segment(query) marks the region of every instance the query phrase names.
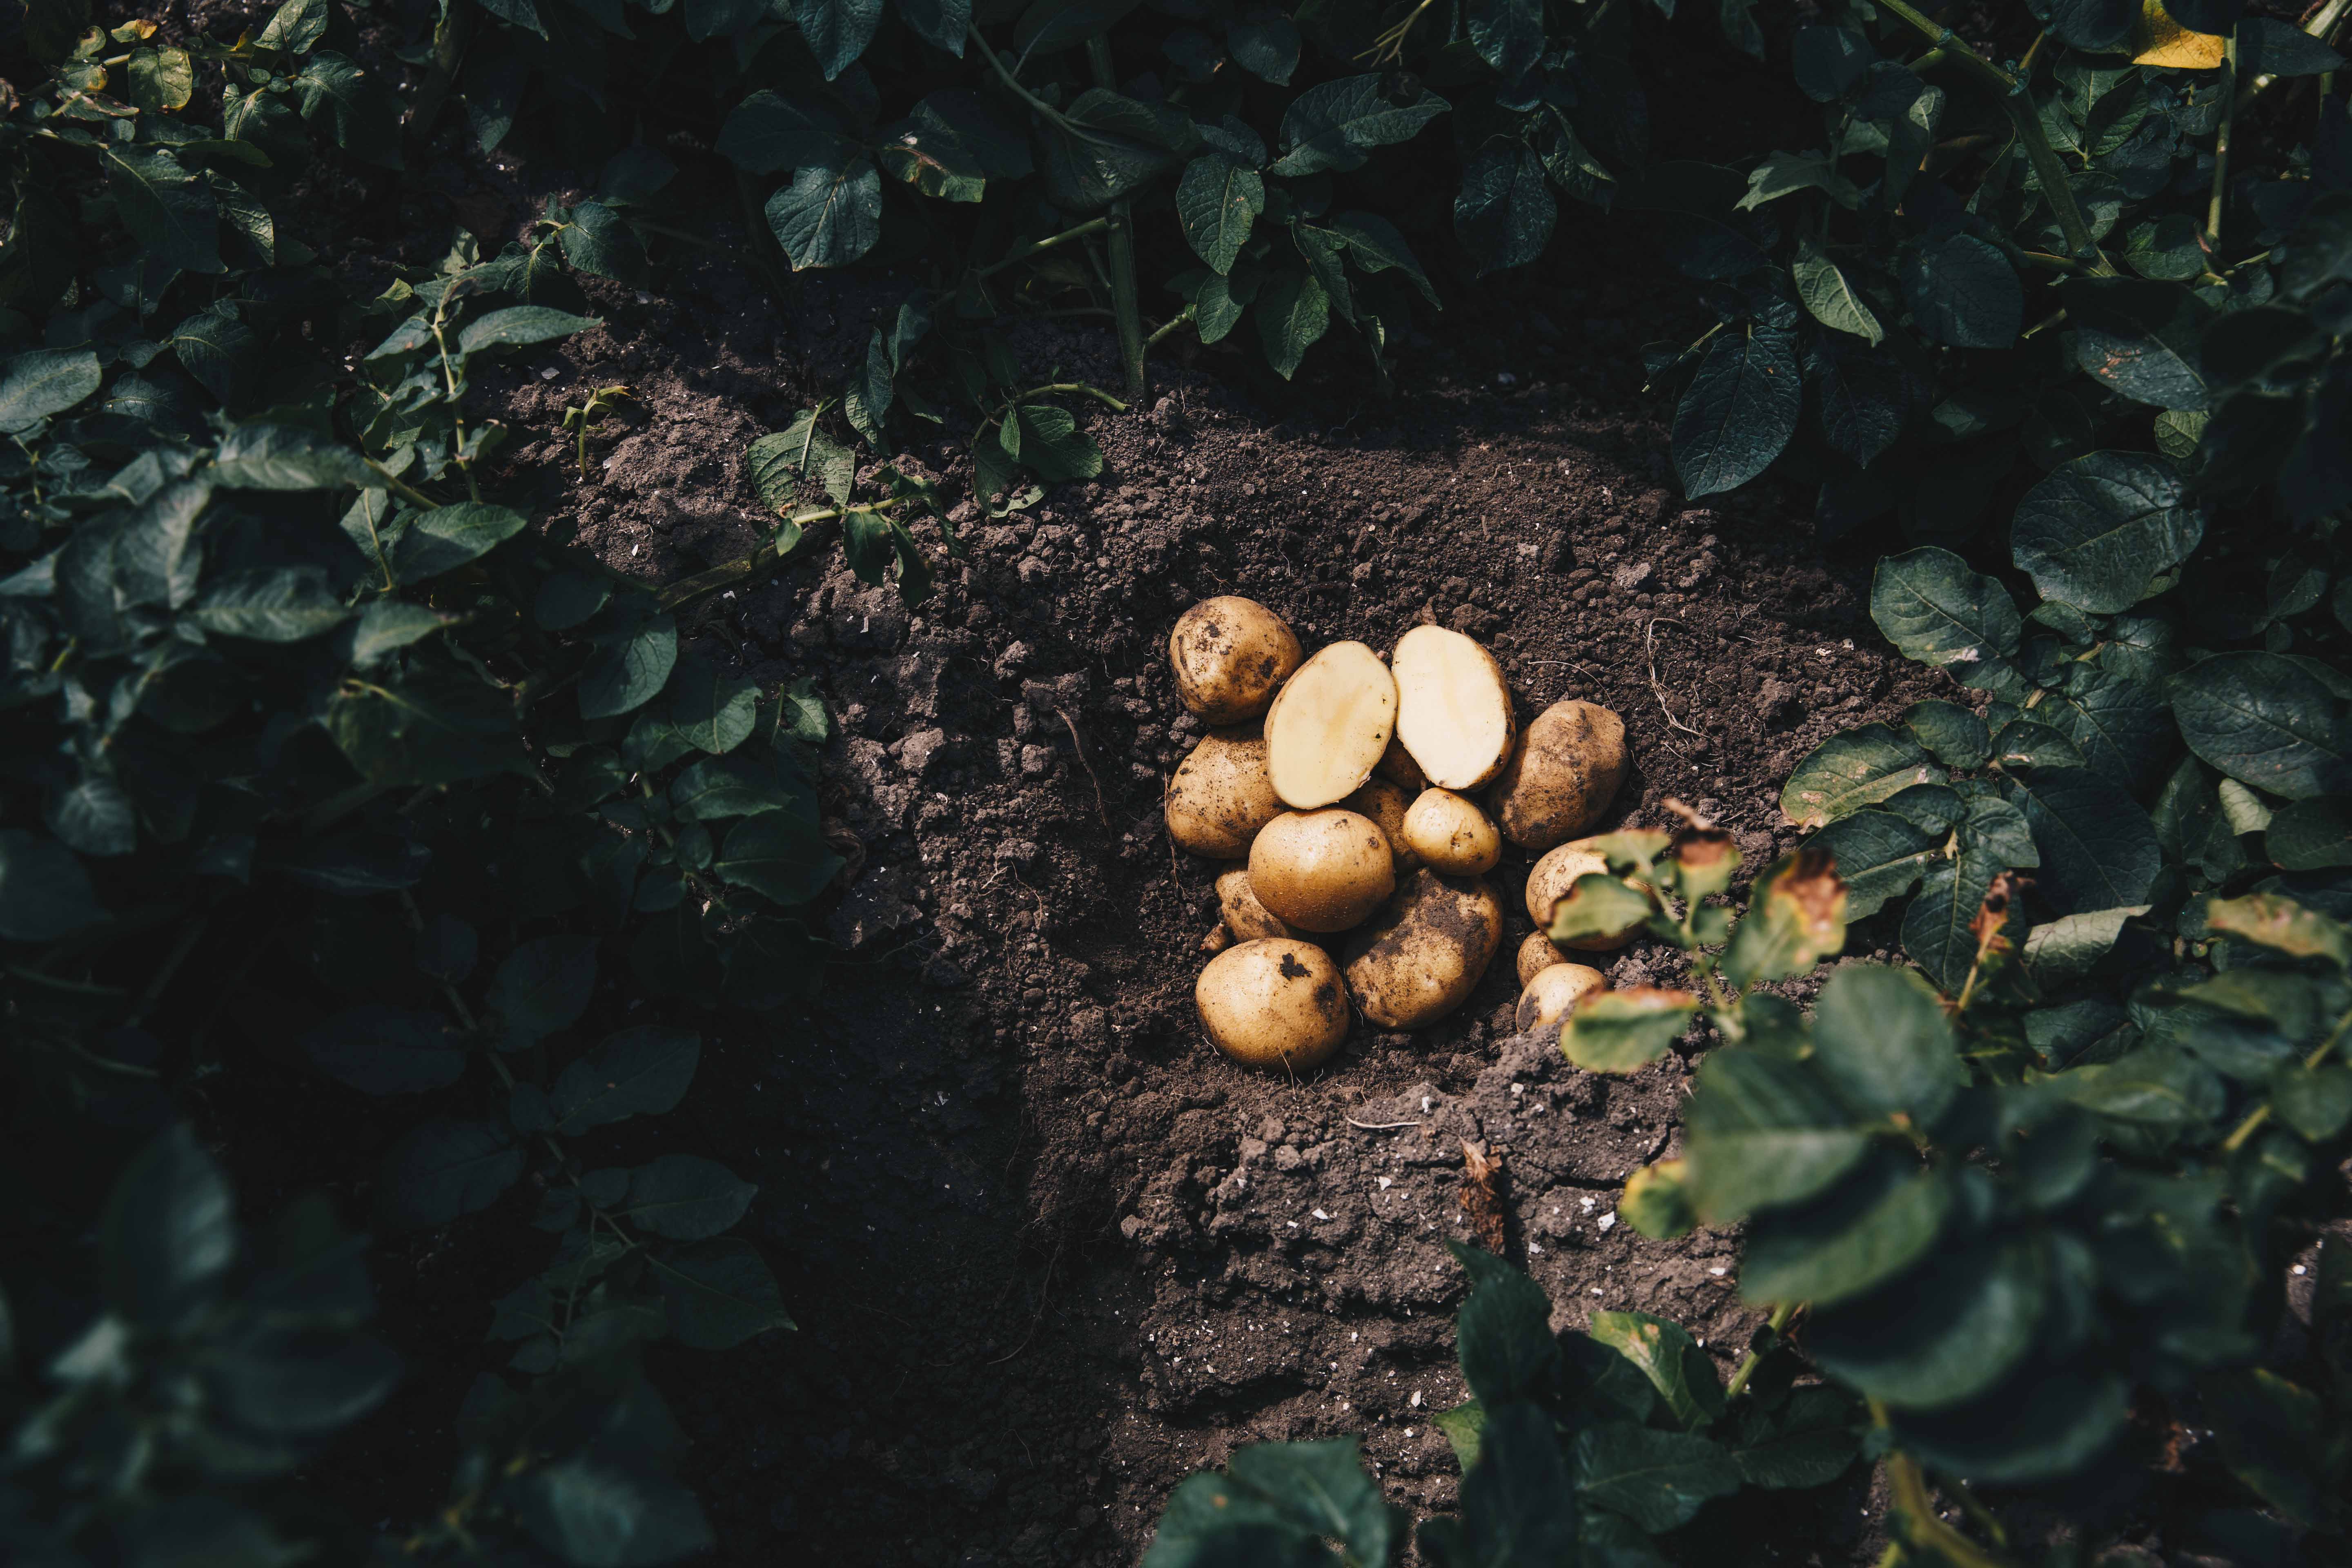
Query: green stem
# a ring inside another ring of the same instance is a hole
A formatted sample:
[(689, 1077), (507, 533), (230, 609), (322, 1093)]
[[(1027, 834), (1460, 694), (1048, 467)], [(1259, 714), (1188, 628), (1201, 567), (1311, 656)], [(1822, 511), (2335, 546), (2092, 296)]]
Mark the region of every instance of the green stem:
[[(1108, 241), (1112, 300), (1129, 403), (1139, 405), (1146, 394), (1144, 369), (1146, 349), (1139, 309), (1132, 213), (1129, 199), (1123, 196), (1112, 201)], [(1108, 38), (1099, 33), (1087, 41), (1087, 50), (1091, 72), (1097, 89), (1115, 92), (1118, 84)]]
[(441, 504), (394, 475), (380, 462), (370, 458), (364, 460), (368, 468), (383, 480), (386, 489), (415, 505), (428, 510), (436, 509)]
[(1129, 405), (1089, 384), (1081, 383), (1057, 383), (1037, 386), (1016, 395), (1012, 401), (1018, 404), (1039, 396), (1055, 395), (1084, 395), (1091, 397), (1118, 412), (1128, 412)]
[(426, 78), (420, 85), (404, 131), (410, 142), (423, 142), (429, 135), (452, 89), (468, 43), (474, 7), (464, 0), (445, 0), (443, 13), (435, 31), (431, 61)]
[(2234, 25), (2226, 39), (2221, 71), (2221, 89), (2224, 96), (2223, 114), (2216, 136), (2213, 176), (2209, 204), (2206, 240), (2209, 254), (2218, 255), (2225, 202), (2230, 148), (2236, 104), (2235, 94), (2238, 30)]
[[(2337, 1021), (2325, 1040), (2305, 1058), (2305, 1070), (2315, 1070), (2322, 1066), (2352, 1028), (2352, 1010), (2347, 1010)], [(2271, 1105), (2267, 1101), (2250, 1113), (2221, 1145), (2223, 1153), (2235, 1153), (2271, 1116)]]
[(1103, 138), (1076, 122), (1023, 86), (1014, 74), (985, 42), (977, 25), (973, 23), (969, 29), (969, 38), (1006, 87), (1038, 113), (1065, 132), (1086, 140), (1100, 142)]
[[(2308, 36), (2326, 41), (2352, 8), (2352, 0), (2329, 0), (2302, 26)], [(2237, 99), (2236, 107), (2242, 109), (2284, 79), (2268, 73), (2254, 78)], [(2323, 100), (2331, 95), (2332, 89), (2323, 84), (2320, 94)]]
[[(1726, 1398), (1735, 1398), (1742, 1393), (1760, 1363), (1762, 1353), (1751, 1350), (1735, 1373), (1727, 1388)], [(1800, 1303), (1784, 1302), (1776, 1307), (1769, 1320), (1769, 1328), (1777, 1335), (1784, 1330), (1797, 1310)]]
[(1110, 226), (1111, 220), (1107, 216), (1093, 219), (1069, 229), (1017, 247), (997, 262), (978, 270), (974, 276), (984, 279), (1050, 248), (1103, 231)]
[(814, 524), (839, 520), (852, 510), (881, 511), (896, 503), (887, 501), (870, 506), (832, 509), (814, 514), (796, 514), (794, 519), (803, 530), (787, 544), (780, 546), (773, 541), (747, 555), (680, 580), (660, 592), (656, 600), (663, 611), (673, 611), (773, 567), (795, 552)]
[(1188, 304), (1179, 314), (1155, 330), (1146, 338), (1144, 345), (1147, 351), (1158, 345), (1160, 342), (1183, 326), (1192, 321), (1195, 318), (1194, 308)]

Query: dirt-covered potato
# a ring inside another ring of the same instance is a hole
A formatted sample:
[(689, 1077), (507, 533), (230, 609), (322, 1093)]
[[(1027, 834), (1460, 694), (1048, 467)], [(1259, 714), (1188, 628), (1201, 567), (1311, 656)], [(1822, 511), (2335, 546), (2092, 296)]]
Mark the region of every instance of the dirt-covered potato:
[(1406, 846), (1402, 834), (1412, 798), (1402, 788), (1383, 778), (1374, 777), (1340, 803), (1343, 807), (1376, 821), (1390, 842), (1395, 875), (1400, 879), (1420, 866), (1422, 858)]
[(1584, 994), (1609, 988), (1606, 976), (1597, 969), (1570, 962), (1549, 964), (1526, 982), (1515, 1014), (1515, 1027), (1522, 1033), (1559, 1022)]
[(1399, 786), (1410, 797), (1416, 796), (1428, 786), (1428, 782), (1419, 766), (1399, 742), (1392, 738), (1375, 767), (1378, 775)]
[(1284, 809), (1272, 786), (1266, 765), (1267, 747), (1256, 725), (1211, 731), (1179, 766), (1167, 789), (1163, 808), (1171, 839), (1186, 851), (1213, 859), (1245, 858), (1258, 832)]
[(1302, 648), (1291, 628), (1277, 615), (1255, 601), (1240, 596), (1219, 596), (1198, 603), (1179, 618), (1170, 636), (1170, 655), (1181, 700), (1191, 712), (1213, 724), (1230, 725), (1258, 718), (1266, 710), (1282, 683), (1301, 665)]
[(1196, 1012), (1212, 1043), (1227, 1057), (1244, 1065), (1307, 1069), (1328, 1058), (1345, 1038), (1350, 1016), (1342, 977), (1328, 954), (1307, 942), (1270, 937), (1242, 942), (1212, 958), (1195, 984)]
[(1328, 932), (1347, 930), (1361, 922), (1388, 898), (1397, 883), (1388, 838), (1376, 822), (1358, 813), (1335, 807), (1278, 815), (1259, 832), (1249, 851), (1249, 883), (1262, 906), (1286, 923), (1303, 931)]
[(1374, 921), (1350, 939), (1345, 968), (1349, 992), (1366, 1018), (1381, 1027), (1400, 1030), (1421, 1028), (1461, 1005), (1471, 994), (1501, 944), (1503, 926), (1502, 902), (1482, 878), (1443, 877), (1424, 867), (1405, 879)]
[(1391, 658), (1397, 691), (1396, 738), (1434, 787), (1461, 791), (1482, 787), (1501, 773), (1511, 754), (1517, 726), (1502, 668), (1486, 649), (1467, 636), (1435, 625), (1421, 625), (1408, 631), (1397, 643)]
[(1539, 930), (1526, 937), (1516, 955), (1516, 972), (1519, 984), (1524, 987), (1539, 972), (1553, 965), (1570, 962), (1566, 952), (1551, 942), (1546, 931)]
[(1533, 721), (1495, 784), (1490, 798), (1502, 831), (1514, 844), (1541, 853), (1585, 832), (1601, 818), (1622, 783), (1628, 768), (1624, 725), (1616, 712), (1592, 703), (1571, 700), (1553, 704)]
[(1397, 688), (1388, 668), (1365, 644), (1348, 640), (1319, 649), (1285, 682), (1265, 717), (1269, 772), (1276, 795), (1294, 809), (1309, 810), (1340, 802), (1364, 784), (1391, 742), (1397, 702)]
[(1500, 859), (1501, 839), (1496, 828), (1474, 802), (1454, 791), (1432, 787), (1414, 800), (1402, 817), (1402, 837), (1406, 847), (1433, 869), (1448, 875), (1475, 876), (1493, 868)]
[(1224, 929), (1237, 941), (1251, 941), (1269, 938), (1290, 939), (1294, 934), (1290, 927), (1265, 908), (1251, 887), (1247, 869), (1238, 867), (1220, 874), (1215, 884)]
[[(1555, 904), (1569, 894), (1579, 878), (1590, 873), (1608, 874), (1605, 858), (1591, 848), (1591, 840), (1586, 839), (1558, 846), (1545, 854), (1529, 871), (1526, 886), (1526, 905), (1540, 933), (1549, 931)], [(1583, 937), (1559, 942), (1559, 946), (1574, 951), (1591, 952), (1613, 951), (1627, 944), (1639, 929), (1638, 924), (1615, 933)], [(1634, 886), (1648, 887), (1637, 880)]]

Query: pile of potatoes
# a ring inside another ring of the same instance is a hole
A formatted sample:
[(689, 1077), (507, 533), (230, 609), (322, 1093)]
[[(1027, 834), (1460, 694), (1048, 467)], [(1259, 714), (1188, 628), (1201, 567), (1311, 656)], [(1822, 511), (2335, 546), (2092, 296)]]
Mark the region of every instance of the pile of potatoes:
[[(1578, 700), (1552, 704), (1521, 731), (1500, 665), (1472, 637), (1430, 624), (1408, 630), (1385, 658), (1360, 641), (1334, 642), (1307, 658), (1290, 626), (1256, 601), (1227, 595), (1196, 604), (1174, 626), (1169, 649), (1181, 701), (1213, 728), (1178, 768), (1165, 795), (1167, 830), (1182, 850), (1231, 866), (1215, 879), (1223, 922), (1206, 945), (1217, 950), (1196, 984), (1196, 1007), (1208, 1037), (1242, 1064), (1308, 1068), (1338, 1050), (1357, 1011), (1380, 1028), (1410, 1031), (1431, 1024), (1467, 1000), (1504, 942), (1504, 906), (1486, 879), (1509, 845), (1539, 857), (1526, 880), (1526, 908), (1538, 927), (1517, 951), (1520, 1029), (1549, 1025), (1607, 980), (1547, 939), (1553, 906), (1584, 873), (1606, 868), (1582, 835), (1603, 815), (1627, 772), (1623, 723), (1614, 711)], [(1622, 946), (1632, 931), (1572, 944), (1589, 952)]]

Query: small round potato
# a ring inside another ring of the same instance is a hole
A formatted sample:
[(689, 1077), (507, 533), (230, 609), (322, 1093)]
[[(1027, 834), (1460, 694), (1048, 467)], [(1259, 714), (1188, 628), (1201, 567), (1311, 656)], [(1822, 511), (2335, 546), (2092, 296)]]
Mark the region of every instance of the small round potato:
[(1402, 832), (1412, 798), (1402, 789), (1388, 780), (1376, 776), (1340, 803), (1346, 808), (1376, 821), (1391, 844), (1395, 875), (1400, 879), (1420, 866), (1422, 858), (1406, 845)]
[(1241, 596), (1219, 596), (1198, 603), (1181, 616), (1170, 635), (1170, 655), (1181, 699), (1190, 711), (1213, 725), (1232, 725), (1263, 716), (1280, 686), (1302, 661), (1303, 648), (1288, 625), (1263, 605)]
[(1597, 969), (1570, 962), (1549, 965), (1526, 983), (1515, 1014), (1515, 1027), (1521, 1033), (1559, 1023), (1584, 994), (1609, 988), (1606, 976)]
[(1613, 710), (1579, 700), (1554, 703), (1531, 722), (1495, 784), (1489, 797), (1503, 834), (1520, 847), (1541, 853), (1587, 831), (1601, 818), (1622, 783), (1628, 768), (1624, 724)]
[(1303, 941), (1272, 938), (1244, 942), (1212, 958), (1196, 983), (1196, 1012), (1212, 1043), (1229, 1058), (1244, 1065), (1304, 1069), (1319, 1064), (1336, 1051), (1348, 1032), (1350, 1016), (1342, 977), (1328, 954)]
[(1501, 838), (1494, 826), (1469, 798), (1446, 789), (1432, 788), (1423, 793), (1404, 814), (1401, 834), (1407, 847), (1433, 869), (1448, 875), (1475, 876), (1493, 868), (1500, 859)]
[(1392, 738), (1375, 767), (1376, 773), (1399, 786), (1410, 796), (1416, 796), (1429, 786), (1426, 776), (1410, 753), (1400, 742)]
[(1345, 970), (1350, 993), (1366, 1018), (1382, 1028), (1409, 1031), (1426, 1026), (1461, 1005), (1472, 994), (1501, 943), (1503, 927), (1502, 902), (1483, 879), (1442, 877), (1425, 867), (1406, 879), (1375, 921), (1349, 941)]
[(1247, 869), (1238, 867), (1221, 873), (1215, 884), (1224, 927), (1237, 941), (1252, 941), (1270, 938), (1289, 939), (1295, 935), (1291, 928), (1262, 905), (1250, 885)]
[(1181, 763), (1168, 787), (1163, 806), (1170, 837), (1181, 848), (1209, 859), (1244, 859), (1259, 830), (1285, 809), (1273, 790), (1266, 764), (1266, 746), (1256, 725), (1210, 731)]
[(1546, 931), (1539, 930), (1527, 936), (1516, 954), (1516, 970), (1518, 980), (1523, 987), (1545, 968), (1570, 962), (1566, 952), (1551, 942)]
[(1344, 808), (1281, 813), (1259, 832), (1249, 851), (1249, 882), (1260, 903), (1278, 919), (1298, 930), (1314, 932), (1341, 931), (1360, 923), (1389, 897), (1396, 883), (1392, 854), (1385, 834), (1372, 819)]
[[(1579, 878), (1591, 873), (1609, 874), (1605, 858), (1591, 847), (1592, 840), (1583, 839), (1556, 847), (1542, 857), (1530, 870), (1526, 886), (1526, 905), (1541, 935), (1549, 931), (1556, 903), (1569, 894)], [(1638, 924), (1613, 934), (1584, 937), (1560, 942), (1557, 945), (1572, 951), (1606, 952), (1626, 946), (1639, 929)], [(1646, 889), (1647, 884), (1637, 881), (1633, 885)]]

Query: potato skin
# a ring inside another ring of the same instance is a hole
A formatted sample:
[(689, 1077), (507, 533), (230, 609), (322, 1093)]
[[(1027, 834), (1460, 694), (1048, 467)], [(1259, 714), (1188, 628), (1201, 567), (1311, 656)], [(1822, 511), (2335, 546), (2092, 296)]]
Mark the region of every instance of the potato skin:
[(1170, 656), (1181, 700), (1191, 712), (1214, 725), (1231, 725), (1263, 716), (1280, 686), (1303, 660), (1303, 647), (1288, 625), (1265, 605), (1243, 596), (1213, 596), (1191, 607), (1177, 621), (1170, 635)]
[(1290, 927), (1265, 908), (1250, 885), (1247, 868), (1237, 867), (1220, 874), (1215, 882), (1224, 928), (1239, 942), (1271, 938), (1290, 939), (1295, 935)]
[(1429, 787), (1426, 776), (1402, 742), (1392, 738), (1375, 767), (1376, 773), (1403, 790), (1409, 797), (1417, 795)]
[(1570, 962), (1549, 965), (1525, 983), (1515, 1014), (1515, 1026), (1521, 1034), (1559, 1022), (1584, 995), (1610, 988), (1607, 977), (1597, 969)]
[(1458, 1006), (1471, 995), (1500, 945), (1504, 921), (1500, 900), (1484, 879), (1443, 877), (1424, 867), (1405, 881), (1374, 921), (1349, 941), (1344, 968), (1349, 990), (1364, 1017), (1381, 1027), (1400, 1030), (1422, 1028)]
[(1503, 834), (1522, 848), (1541, 853), (1585, 832), (1601, 817), (1622, 783), (1629, 766), (1623, 721), (1614, 711), (1592, 703), (1573, 700), (1554, 703), (1530, 723), (1496, 783), (1489, 796)]
[(1343, 807), (1376, 821), (1390, 842), (1395, 876), (1401, 879), (1422, 864), (1422, 858), (1409, 847), (1403, 838), (1403, 826), (1412, 799), (1403, 789), (1388, 780), (1376, 776), (1340, 803)]
[(1307, 1069), (1328, 1058), (1344, 1040), (1351, 1019), (1343, 978), (1328, 955), (1309, 942), (1285, 939), (1261, 939), (1240, 943), (1212, 958), (1195, 984), (1196, 1012), (1211, 1042), (1228, 1058), (1244, 1065)]
[[(1592, 847), (1592, 839), (1582, 839), (1558, 846), (1544, 855), (1530, 870), (1526, 886), (1526, 906), (1540, 934), (1548, 933), (1556, 903), (1568, 895), (1580, 877), (1591, 873), (1609, 874), (1605, 858)], [(1557, 943), (1569, 951), (1611, 952), (1627, 945), (1640, 929), (1637, 924), (1615, 934), (1584, 937)]]
[(1282, 814), (1267, 824), (1251, 846), (1248, 880), (1260, 903), (1289, 926), (1309, 932), (1338, 932), (1360, 923), (1390, 896), (1396, 884), (1392, 851), (1379, 824), (1361, 815), (1338, 806)]
[(1422, 793), (1404, 815), (1401, 831), (1408, 848), (1433, 869), (1448, 875), (1475, 876), (1492, 869), (1500, 861), (1501, 837), (1475, 803), (1458, 793), (1433, 787)]
[(1544, 930), (1538, 930), (1526, 937), (1516, 955), (1516, 971), (1519, 984), (1524, 987), (1540, 971), (1553, 965), (1571, 962), (1565, 952), (1552, 942)]
[(1170, 837), (1181, 848), (1210, 859), (1244, 859), (1259, 830), (1286, 809), (1274, 793), (1266, 767), (1266, 745), (1258, 728), (1253, 725), (1210, 731), (1180, 764), (1168, 787), (1163, 805)]

